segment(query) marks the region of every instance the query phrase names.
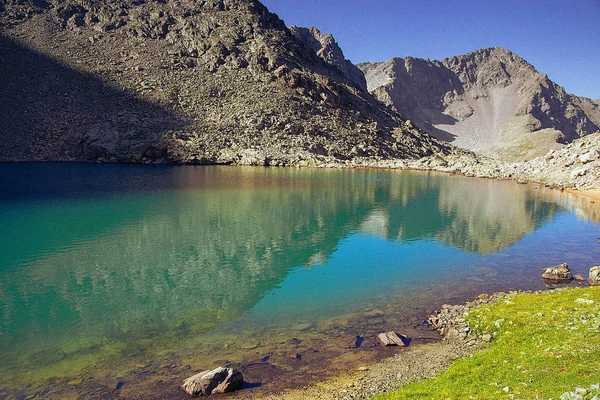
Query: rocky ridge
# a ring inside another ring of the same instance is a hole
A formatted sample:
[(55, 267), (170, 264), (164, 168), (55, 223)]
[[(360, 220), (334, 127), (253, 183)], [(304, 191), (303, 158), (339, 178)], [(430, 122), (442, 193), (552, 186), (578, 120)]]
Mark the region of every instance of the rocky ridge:
[(329, 64), (333, 65), (342, 72), (344, 76), (362, 90), (367, 91), (367, 84), (366, 79), (362, 71), (350, 61), (346, 59), (343, 52), (331, 34), (323, 34), (315, 27), (308, 28), (293, 26), (289, 27), (293, 35), (316, 53), (320, 57)]
[(394, 107), (403, 117), (411, 120), (431, 134), (461, 147), (498, 156), (510, 160), (528, 160), (600, 129), (600, 108), (597, 103), (589, 99), (571, 95), (523, 59), (510, 51), (496, 47), (485, 49), (439, 61), (433, 61), (409, 57), (392, 59), (382, 63), (366, 63), (358, 65), (365, 74), (369, 90), (383, 102)]
[[(0, 127), (0, 161), (91, 160), (110, 162), (163, 162), (200, 164), (309, 165), (331, 162), (344, 162), (360, 157), (377, 159), (396, 158), (417, 158), (440, 152), (447, 152), (449, 148), (398, 117), (345, 77), (344, 72), (329, 64), (294, 36), (280, 19), (256, 0), (161, 1), (115, 0), (100, 2), (89, 0), (16, 1), (2, 3), (0, 10), (0, 52), (5, 63), (0, 67), (0, 75), (5, 83), (0, 91), (0, 117), (7, 122)], [(331, 55), (338, 55), (330, 42)]]

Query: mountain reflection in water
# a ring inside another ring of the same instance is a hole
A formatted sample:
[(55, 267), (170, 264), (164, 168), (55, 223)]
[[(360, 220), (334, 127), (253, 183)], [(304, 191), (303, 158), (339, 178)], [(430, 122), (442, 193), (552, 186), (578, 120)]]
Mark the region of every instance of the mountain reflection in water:
[[(320, 266), (313, 279), (344, 260), (343, 251), (354, 238), (369, 236), (368, 246), (381, 246), (382, 257), (366, 271), (359, 270), (355, 275), (357, 291), (361, 284), (361, 274), (375, 273), (387, 263), (385, 254), (397, 254), (396, 261), (404, 256), (398, 244), (439, 243), (409, 254), (413, 264), (430, 257), (426, 252), (444, 244), (472, 257), (485, 257), (516, 243), (563, 212), (572, 210), (597, 222), (597, 210), (591, 203), (558, 192), (510, 183), (413, 172), (358, 170), (353, 171), (227, 167), (122, 166), (41, 164), (21, 166), (0, 164), (0, 216), (3, 222), (0, 228), (0, 349), (7, 359), (0, 371), (8, 382), (30, 368), (61, 363), (86, 367), (91, 360), (99, 365), (111, 358), (126, 358), (138, 351), (152, 357), (155, 352), (170, 351), (174, 341), (201, 335), (228, 321), (232, 321), (266, 305), (275, 314), (277, 305), (260, 301), (275, 290), (287, 291), (285, 281), (295, 274), (311, 275), (305, 267)], [(352, 284), (346, 282), (345, 295), (352, 296)], [(332, 280), (323, 285), (335, 286), (335, 276), (323, 277)], [(439, 265), (438, 276), (445, 277), (444, 266)], [(327, 308), (324, 296), (316, 305)]]

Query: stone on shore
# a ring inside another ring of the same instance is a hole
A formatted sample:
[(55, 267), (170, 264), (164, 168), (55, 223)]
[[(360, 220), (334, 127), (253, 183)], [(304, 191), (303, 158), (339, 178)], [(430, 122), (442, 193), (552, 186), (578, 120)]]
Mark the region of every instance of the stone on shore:
[(389, 332), (385, 333), (380, 333), (377, 337), (382, 346), (386, 347), (391, 346), (398, 346), (403, 347), (407, 346), (409, 341), (408, 337), (403, 335), (399, 335), (395, 332)]
[(242, 389), (243, 385), (243, 377), (240, 371), (229, 368), (220, 367), (211, 371), (204, 371), (185, 380), (182, 386), (183, 390), (190, 395), (197, 396), (227, 393)]
[(591, 286), (600, 286), (600, 266), (595, 266), (590, 269), (589, 273), (588, 284)]
[(573, 281), (574, 277), (566, 263), (556, 266), (549, 267), (543, 270), (542, 279), (558, 283), (559, 282), (569, 282)]

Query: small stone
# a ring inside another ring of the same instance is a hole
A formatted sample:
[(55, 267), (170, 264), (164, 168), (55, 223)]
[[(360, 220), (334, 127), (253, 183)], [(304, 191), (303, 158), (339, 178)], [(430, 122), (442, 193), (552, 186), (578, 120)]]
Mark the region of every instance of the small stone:
[(581, 298), (577, 298), (575, 301), (576, 303), (583, 304), (588, 304), (586, 305), (594, 304), (594, 300)]
[(406, 336), (402, 335), (398, 335), (397, 333), (393, 332), (388, 332), (386, 333), (380, 333), (377, 337), (382, 346), (386, 347), (389, 346), (398, 346), (403, 347), (407, 346), (409, 340)]
[(492, 336), (489, 334), (483, 334), (485, 335), (481, 335), (483, 336), (481, 337), (484, 342), (488, 342), (488, 343), (492, 341)]
[(357, 371), (366, 372), (364, 371), (369, 371), (369, 368), (368, 367), (360, 366), (362, 367), (358, 367), (357, 370)]
[(504, 386), (502, 390), (507, 393), (512, 389), (508, 386)]

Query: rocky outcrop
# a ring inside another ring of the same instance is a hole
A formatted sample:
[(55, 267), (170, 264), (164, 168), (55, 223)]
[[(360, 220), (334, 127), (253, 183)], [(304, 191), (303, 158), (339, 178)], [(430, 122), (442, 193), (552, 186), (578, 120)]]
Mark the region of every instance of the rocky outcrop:
[[(135, 1), (50, 0), (41, 2), (18, 1), (6, 3), (0, 13), (2, 36), (0, 43), (0, 79), (0, 118), (9, 122), (0, 126), (0, 161), (69, 160), (96, 160), (110, 162), (163, 162), (205, 164), (310, 165), (326, 162), (343, 162), (359, 158), (413, 158), (444, 151), (448, 148), (402, 120), (354, 84), (337, 68), (327, 63), (297, 39), (279, 18), (255, 0), (160, 1)], [(338, 56), (333, 45), (328, 45), (332, 56)]]
[(211, 371), (205, 371), (195, 375), (185, 380), (182, 387), (187, 394), (194, 396), (209, 396), (215, 394), (222, 394), (231, 392), (242, 389), (243, 385), (243, 377), (241, 372), (240, 372), (231, 368), (220, 367)]
[(366, 63), (359, 66), (366, 76), (369, 90), (383, 102), (394, 107), (405, 118), (411, 120), (434, 136), (464, 148), (493, 154), (509, 160), (528, 160), (598, 130), (600, 125), (600, 107), (589, 99), (571, 95), (520, 57), (507, 50), (499, 48), (490, 48), (438, 61), (433, 61), (409, 57), (392, 59), (382, 63)]
[(345, 58), (344, 53), (331, 34), (323, 34), (315, 27), (308, 28), (292, 26), (290, 28), (293, 35), (329, 64), (333, 65), (342, 72), (344, 76), (358, 87), (367, 91), (367, 83), (363, 72), (351, 62)]
[(552, 150), (545, 155), (522, 164), (513, 165), (511, 175), (523, 180), (543, 182), (551, 186), (581, 189), (600, 189), (600, 131), (579, 139), (559, 150)]
[(592, 267), (589, 272), (588, 284), (591, 286), (600, 286), (600, 266), (595, 266), (597, 267)]

